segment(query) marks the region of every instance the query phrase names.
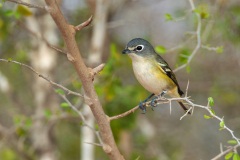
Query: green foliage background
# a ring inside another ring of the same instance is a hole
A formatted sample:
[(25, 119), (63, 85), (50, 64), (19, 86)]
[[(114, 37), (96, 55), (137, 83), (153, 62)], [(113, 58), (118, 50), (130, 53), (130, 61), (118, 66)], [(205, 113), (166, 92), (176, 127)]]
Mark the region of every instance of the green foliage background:
[[(224, 122), (235, 131), (236, 135), (240, 135), (239, 105), (240, 85), (239, 77), (240, 59), (239, 47), (240, 39), (240, 4), (234, 0), (231, 4), (217, 3), (212, 7), (212, 2), (204, 1), (196, 1), (197, 9), (194, 11), (201, 15), (203, 32), (201, 37), (203, 47), (198, 52), (191, 63), (185, 69), (176, 73), (181, 85), (184, 90), (188, 80), (190, 80), (189, 93), (196, 103), (207, 104), (208, 97), (213, 97), (214, 101), (213, 109), (216, 113), (224, 117)], [(158, 106), (154, 111), (148, 110), (146, 115), (142, 115), (140, 111), (118, 120), (114, 120), (111, 125), (116, 141), (120, 144), (122, 140), (122, 133), (127, 132), (131, 138), (130, 142), (131, 152), (129, 159), (142, 159), (155, 160), (160, 157), (167, 160), (191, 159), (195, 158), (206, 159), (219, 153), (219, 143), (230, 145), (226, 142), (232, 138), (225, 131), (219, 131), (219, 127), (214, 120), (206, 116), (204, 111), (196, 109), (194, 115), (179, 121), (179, 117), (183, 114), (179, 108), (174, 106), (169, 116), (169, 105)], [(105, 112), (109, 116), (120, 114), (136, 106), (150, 94), (136, 82), (131, 69), (131, 62), (128, 57), (120, 54), (125, 45), (113, 33), (107, 36), (109, 43), (105, 46), (106, 51), (103, 56), (103, 62), (106, 63), (104, 70), (100, 72), (95, 81), (95, 86)], [(11, 87), (10, 92), (6, 93), (0, 91), (0, 123), (9, 128), (14, 128), (15, 141), (24, 140), (23, 151), (33, 159), (37, 158), (31, 146), (30, 134), (32, 122), (32, 115), (35, 109), (33, 98), (32, 80), (35, 75), (28, 70), (18, 65), (0, 62), (0, 73), (6, 77)], [(32, 48), (29, 42), (34, 37), (22, 27), (16, 28), (30, 16), (35, 16), (31, 9), (21, 6), (10, 6), (1, 1), (0, 16), (0, 58), (11, 59), (30, 65), (30, 61), (28, 53)], [(64, 120), (57, 123), (53, 130), (53, 134), (60, 159), (79, 159), (80, 151), (79, 142), (85, 141), (80, 138), (79, 133), (82, 125), (77, 116), (68, 106), (61, 106), (63, 102), (52, 89), (52, 94), (59, 98), (59, 108), (54, 110), (46, 110), (46, 124), (51, 116), (66, 113), (72, 116), (73, 120)], [(73, 68), (67, 61), (64, 55), (58, 54), (58, 62), (59, 66), (54, 70), (53, 79), (72, 90), (81, 91), (81, 84)], [(169, 62), (171, 67), (174, 68), (186, 63), (196, 44), (194, 39), (170, 53), (169, 48), (160, 44), (156, 45), (156, 50)], [(84, 54), (84, 58), (88, 57), (87, 52), (91, 38), (91, 27), (77, 34), (76, 39)], [(69, 13), (68, 20), (76, 24), (90, 16), (89, 8), (79, 8)], [(19, 153), (9, 145), (0, 145), (0, 159), (9, 160), (19, 160)], [(165, 23), (177, 23), (176, 18), (181, 16), (184, 11), (173, 13), (167, 13), (161, 19), (165, 19)], [(151, 137), (144, 133), (146, 121), (153, 128), (154, 133)], [(96, 159), (107, 159), (101, 148), (96, 147)], [(193, 25), (192, 30), (196, 29), (196, 17), (191, 16), (186, 23)], [(239, 159), (237, 154), (230, 152), (224, 159)], [(79, 99), (73, 96), (68, 97), (75, 104), (82, 104)], [(183, 43), (191, 36), (187, 34), (182, 39)], [(63, 48), (64, 44), (59, 36), (59, 46)], [(1, 134), (0, 141), (5, 143)], [(210, 31), (206, 30), (209, 26)]]

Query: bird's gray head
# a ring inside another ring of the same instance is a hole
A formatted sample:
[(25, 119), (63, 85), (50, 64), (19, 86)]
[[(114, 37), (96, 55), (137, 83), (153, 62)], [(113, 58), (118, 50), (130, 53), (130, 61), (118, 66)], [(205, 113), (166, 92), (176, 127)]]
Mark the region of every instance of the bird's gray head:
[(150, 56), (155, 54), (155, 52), (153, 46), (147, 41), (141, 38), (137, 38), (133, 39), (129, 42), (128, 43), (126, 47), (122, 52), (122, 54), (134, 54), (145, 57), (146, 56)]

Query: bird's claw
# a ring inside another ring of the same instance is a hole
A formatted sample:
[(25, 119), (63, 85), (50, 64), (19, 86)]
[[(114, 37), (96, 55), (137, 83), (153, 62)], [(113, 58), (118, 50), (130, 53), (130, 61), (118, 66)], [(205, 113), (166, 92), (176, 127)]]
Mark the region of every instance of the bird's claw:
[(139, 105), (139, 108), (143, 111), (142, 114), (145, 114), (146, 112), (146, 108), (145, 104), (141, 102)]
[(156, 99), (158, 98), (153, 98), (150, 103), (151, 107), (151, 108), (154, 112), (154, 109), (152, 108), (156, 107), (157, 100), (156, 102)]
[(161, 94), (158, 96), (162, 97), (168, 92), (165, 90), (163, 90)]

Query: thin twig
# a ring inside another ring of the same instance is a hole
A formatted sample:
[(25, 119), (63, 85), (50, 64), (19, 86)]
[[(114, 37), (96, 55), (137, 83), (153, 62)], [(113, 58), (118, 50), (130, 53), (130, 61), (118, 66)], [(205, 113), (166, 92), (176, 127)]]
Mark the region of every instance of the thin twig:
[[(221, 118), (212, 112), (211, 106), (210, 108), (208, 105), (206, 106), (195, 104), (187, 97), (182, 97), (184, 98), (170, 98), (166, 100), (171, 101), (175, 101), (182, 100), (184, 101), (189, 105), (193, 107), (203, 108), (204, 109), (208, 111), (211, 116), (212, 117), (216, 119), (221, 122), (223, 121), (223, 118)], [(240, 146), (240, 139), (235, 136), (233, 130), (232, 130), (224, 124), (223, 129), (226, 129), (231, 135), (234, 140), (236, 140), (236, 141)], [(183, 118), (186, 116), (181, 117)]]
[(121, 114), (115, 116), (109, 117), (109, 121), (115, 120), (126, 116), (130, 114), (135, 112), (139, 107), (140, 106), (136, 106), (130, 110), (127, 111)]
[[(112, 116), (113, 117), (108, 117), (109, 121), (115, 120), (121, 118), (122, 118), (130, 114), (135, 112), (139, 107), (139, 106), (140, 105), (136, 106), (133, 108), (125, 112), (118, 115)], [(162, 100), (157, 103), (156, 102), (156, 106), (158, 104), (170, 103), (166, 100), (164, 99), (160, 99)], [(151, 101), (149, 101), (147, 102), (142, 104), (147, 107), (151, 107)]]
[(27, 3), (23, 1), (19, 0), (5, 0), (7, 1), (22, 5), (26, 6), (30, 8), (34, 8), (41, 9), (47, 11), (45, 6), (42, 6), (34, 4)]
[[(199, 13), (195, 12), (194, 12), (197, 18), (197, 24), (198, 22), (197, 27), (196, 33), (197, 39), (197, 44), (192, 53), (188, 58), (188, 59), (187, 63), (184, 64), (173, 70), (175, 72), (176, 72), (184, 68), (188, 65), (189, 65), (193, 58), (196, 54), (199, 49), (200, 49), (201, 45), (201, 17)], [(189, 2), (191, 6), (192, 11), (196, 10), (195, 9), (195, 6), (193, 2), (193, 0), (189, 0)]]
[(174, 47), (167, 49), (166, 52), (169, 53), (174, 51), (180, 48), (181, 48), (190, 42), (192, 42), (192, 39), (196, 36), (194, 35), (196, 34), (192, 35), (188, 38), (186, 39), (188, 40), (186, 40), (182, 43)]
[(102, 147), (103, 142), (102, 144), (102, 140), (98, 133), (98, 131), (96, 131), (93, 127), (88, 124), (87, 123), (85, 118), (82, 113), (83, 112), (81, 112), (76, 108), (78, 107), (76, 107), (69, 101), (65, 95), (59, 94), (60, 97), (69, 105), (71, 109), (77, 113), (81, 119), (83, 123), (83, 127), (84, 126), (88, 128), (94, 132), (99, 141)]
[(82, 23), (74, 27), (75, 30), (78, 31), (79, 31), (90, 24), (92, 22), (93, 18), (92, 14), (89, 19)]
[(84, 142), (82, 143), (90, 144), (96, 146), (102, 147), (103, 145), (98, 143), (88, 142)]
[[(190, 113), (190, 112), (192, 109), (193, 111), (193, 107), (190, 107), (182, 117), (180, 117), (180, 121), (181, 120)], [(193, 112), (192, 110), (192, 115), (193, 113)]]
[(43, 79), (47, 81), (52, 85), (62, 89), (68, 93), (66, 94), (69, 94), (77, 96), (84, 98), (84, 96), (79, 93), (72, 91), (61, 85), (49, 79), (45, 76), (36, 71), (34, 68), (28, 65), (21, 63), (17, 61), (12, 60), (0, 59), (0, 61), (4, 62), (8, 62), (17, 64), (26, 68), (30, 70), (38, 76)]
[(229, 152), (234, 150), (238, 148), (239, 146), (240, 148), (240, 144), (238, 144), (234, 146), (229, 148), (229, 149), (226, 150), (222, 152), (210, 160), (217, 160), (225, 155), (225, 154), (229, 153)]
[(102, 71), (105, 65), (105, 63), (103, 63), (98, 66), (92, 69), (93, 68), (89, 68), (89, 71), (92, 77), (92, 80), (94, 80), (94, 77), (101, 71)]
[[(48, 46), (53, 49), (56, 50), (56, 51), (67, 55), (69, 53), (57, 47), (50, 44), (49, 42), (45, 41), (47, 45)], [(44, 38), (43, 37), (43, 39), (44, 39)]]
[[(201, 108), (207, 110), (211, 117), (216, 119), (220, 122), (224, 121), (223, 120), (223, 118), (221, 118), (214, 113), (213, 112), (211, 107), (208, 106), (210, 105), (205, 106), (197, 104), (195, 104), (188, 98), (190, 97), (176, 98), (171, 98), (159, 97), (156, 99), (157, 103), (157, 104), (168, 103), (170, 104), (170, 109), (171, 107), (171, 102), (174, 101), (183, 101), (187, 103), (190, 107), (186, 113), (180, 118), (180, 120), (182, 119), (188, 115), (187, 113), (191, 111), (192, 109), (192, 113), (195, 107)], [(123, 113), (116, 116), (110, 117), (109, 119), (110, 121), (116, 119), (118, 119), (128, 115), (128, 114), (132, 113), (139, 108), (137, 106), (132, 109), (128, 111)], [(237, 141), (238, 147), (240, 144), (240, 139), (236, 137), (233, 131), (229, 127), (228, 128), (224, 122), (224, 126), (222, 128), (227, 130), (231, 135), (233, 139)], [(149, 105), (150, 101), (143, 104), (147, 107), (151, 106)]]
[(22, 29), (24, 29), (36, 38), (40, 39), (45, 43), (46, 43), (47, 46), (57, 51), (58, 52), (62, 53), (67, 55), (68, 53), (68, 52), (61, 49), (51, 44), (42, 36), (37, 33), (36, 33), (28, 27), (23, 23), (20, 21), (17, 23), (24, 28)]
[(187, 97), (188, 93), (189, 83), (189, 79), (188, 81), (185, 93), (185, 97)]
[(102, 71), (105, 65), (105, 63), (103, 63), (98, 66), (94, 68), (93, 69), (93, 74), (96, 75), (97, 74), (101, 71)]

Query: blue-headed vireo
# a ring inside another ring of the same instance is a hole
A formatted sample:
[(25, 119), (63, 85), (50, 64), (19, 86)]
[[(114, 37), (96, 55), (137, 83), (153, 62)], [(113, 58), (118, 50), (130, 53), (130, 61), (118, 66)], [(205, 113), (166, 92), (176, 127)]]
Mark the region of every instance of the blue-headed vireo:
[[(152, 93), (144, 102), (145, 102), (149, 99), (154, 95), (156, 96), (161, 95), (168, 94), (170, 97), (177, 98), (181, 97), (184, 93), (181, 90), (174, 74), (167, 63), (160, 55), (156, 53), (152, 45), (147, 41), (143, 39), (139, 38), (135, 38), (128, 43), (126, 47), (121, 53), (126, 54), (132, 59), (132, 63), (133, 69), (135, 76), (141, 85), (147, 90)], [(188, 110), (182, 102), (183, 101), (178, 101), (178, 102), (182, 108), (186, 111)], [(146, 108), (141, 105), (141, 102), (139, 106), (145, 113), (146, 109)]]

